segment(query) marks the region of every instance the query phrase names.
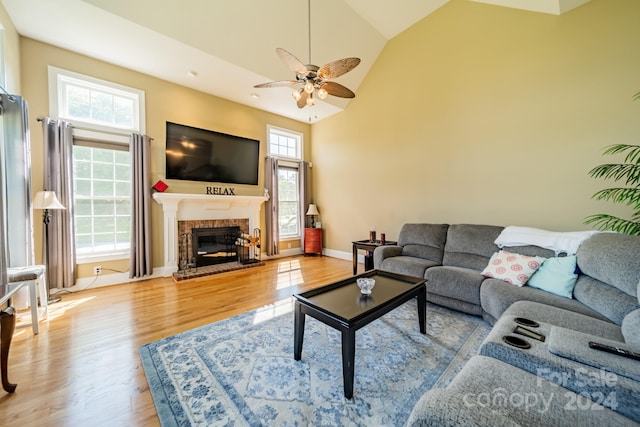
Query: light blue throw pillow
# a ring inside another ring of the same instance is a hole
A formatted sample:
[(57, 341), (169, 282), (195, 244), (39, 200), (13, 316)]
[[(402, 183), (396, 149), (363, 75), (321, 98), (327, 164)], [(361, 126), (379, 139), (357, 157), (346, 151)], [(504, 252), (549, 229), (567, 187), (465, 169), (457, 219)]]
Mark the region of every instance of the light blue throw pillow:
[(573, 289), (574, 289), (578, 275), (575, 273), (577, 260), (576, 256), (568, 256), (564, 257), (557, 257), (546, 259), (541, 266), (531, 277), (527, 283), (530, 286), (536, 288), (568, 298), (572, 298)]

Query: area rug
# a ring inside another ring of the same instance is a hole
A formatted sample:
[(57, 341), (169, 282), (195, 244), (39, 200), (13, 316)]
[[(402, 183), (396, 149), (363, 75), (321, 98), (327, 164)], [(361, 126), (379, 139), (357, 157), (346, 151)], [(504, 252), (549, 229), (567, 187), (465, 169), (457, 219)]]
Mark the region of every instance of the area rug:
[(403, 426), (418, 398), (429, 389), (445, 386), (477, 350), (490, 328), (482, 319), (428, 304), (427, 313), (427, 336), (419, 333), (416, 304), (414, 299), (356, 332), (354, 399), (345, 399), (343, 389), (340, 333), (307, 315), (301, 361), (293, 359), (293, 302), (287, 301), (189, 331), (142, 346), (139, 351), (161, 425), (169, 426)]

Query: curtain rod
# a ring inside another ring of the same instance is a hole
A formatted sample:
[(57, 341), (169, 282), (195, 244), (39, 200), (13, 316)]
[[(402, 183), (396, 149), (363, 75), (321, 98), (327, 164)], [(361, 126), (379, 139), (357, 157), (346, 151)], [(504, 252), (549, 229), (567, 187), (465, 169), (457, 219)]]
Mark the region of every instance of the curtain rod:
[[(45, 117), (38, 117), (37, 120), (39, 122), (43, 122), (45, 119)], [(120, 134), (111, 132), (104, 132), (106, 133), (116, 135), (122, 135), (124, 134)], [(71, 124), (72, 123), (67, 122), (67, 126), (72, 127), (76, 127)], [(148, 137), (153, 141), (155, 139), (147, 135), (144, 135)], [(59, 120), (48, 118), (52, 121), (57, 121)]]
[[(38, 117), (37, 120), (38, 122), (42, 122), (47, 118), (45, 117)], [(71, 123), (67, 122), (67, 126), (70, 127), (74, 127)], [(53, 122), (57, 122), (59, 120), (48, 118)]]

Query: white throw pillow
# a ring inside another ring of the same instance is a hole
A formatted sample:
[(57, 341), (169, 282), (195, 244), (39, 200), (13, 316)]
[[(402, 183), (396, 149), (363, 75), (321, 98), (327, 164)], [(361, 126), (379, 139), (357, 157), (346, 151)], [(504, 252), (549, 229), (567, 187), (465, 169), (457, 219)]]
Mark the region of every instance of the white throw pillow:
[(493, 254), (487, 266), (481, 274), (487, 277), (504, 280), (506, 282), (520, 287), (524, 285), (540, 266), (546, 258), (535, 256), (526, 256), (501, 250)]

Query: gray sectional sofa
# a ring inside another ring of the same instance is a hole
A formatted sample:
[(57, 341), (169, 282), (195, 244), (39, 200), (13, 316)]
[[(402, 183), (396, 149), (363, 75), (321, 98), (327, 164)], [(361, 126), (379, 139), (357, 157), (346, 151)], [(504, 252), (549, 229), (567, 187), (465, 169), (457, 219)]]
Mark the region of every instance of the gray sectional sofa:
[[(550, 249), (532, 245), (524, 245), (499, 247), (494, 243), (505, 227), (463, 224), (405, 224), (400, 232), (397, 245), (378, 247), (374, 253), (374, 268), (427, 279), (427, 299), (434, 303), (479, 316), (494, 326), (477, 355), (470, 360), (447, 388), (432, 390), (425, 394), (413, 410), (408, 425), (459, 426), (536, 425), (640, 425), (640, 361), (589, 348), (590, 340), (640, 353), (640, 238), (614, 233), (597, 233), (583, 240), (576, 253), (577, 279), (570, 298), (525, 285), (520, 287), (482, 274), (495, 253), (502, 249), (513, 253), (550, 259), (566, 255)], [(543, 341), (513, 333), (518, 326), (541, 335)], [(529, 347), (521, 348), (505, 341), (505, 337), (516, 338), (515, 343)], [(520, 325), (521, 319), (535, 321), (535, 326)]]

